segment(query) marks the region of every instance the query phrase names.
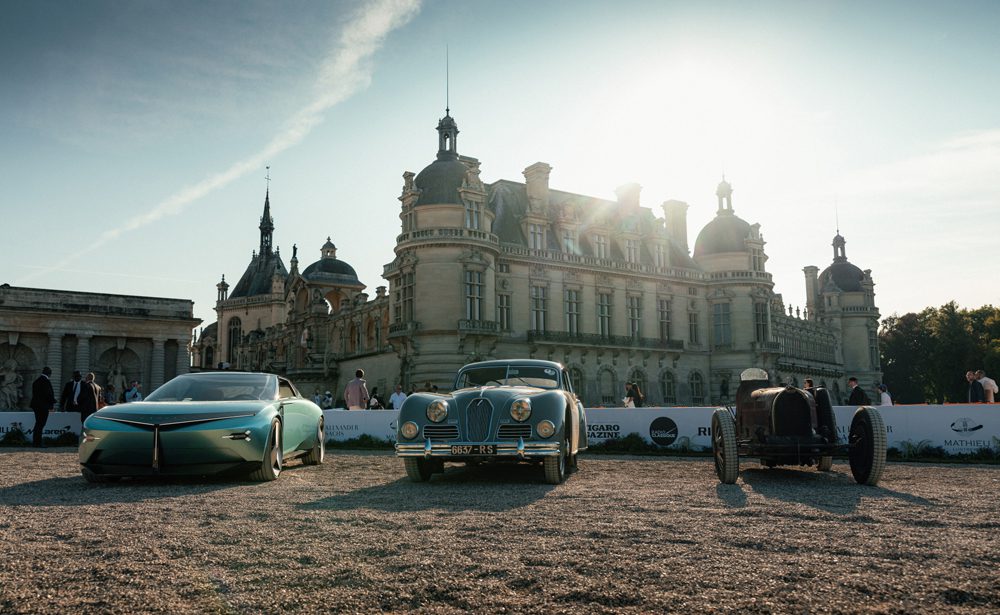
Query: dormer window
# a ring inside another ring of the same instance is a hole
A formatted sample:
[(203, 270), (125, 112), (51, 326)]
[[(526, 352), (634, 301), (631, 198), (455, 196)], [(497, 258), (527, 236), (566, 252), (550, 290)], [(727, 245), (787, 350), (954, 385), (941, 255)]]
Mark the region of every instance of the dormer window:
[(466, 202), (464, 206), (465, 210), (465, 228), (476, 230), (481, 230), (481, 205), (473, 202)]
[(569, 253), (573, 254), (577, 253), (576, 242), (576, 237), (574, 231), (564, 228), (562, 237), (563, 247), (563, 251)]
[(662, 268), (667, 266), (666, 251), (666, 247), (662, 244), (657, 244), (654, 251), (655, 265)]
[(545, 227), (540, 224), (529, 224), (529, 245), (531, 249), (540, 250), (545, 249)]
[(630, 263), (639, 263), (639, 239), (625, 239), (625, 260)]
[(606, 235), (598, 234), (593, 237), (594, 243), (594, 256), (598, 258), (604, 259), (608, 258), (608, 241)]

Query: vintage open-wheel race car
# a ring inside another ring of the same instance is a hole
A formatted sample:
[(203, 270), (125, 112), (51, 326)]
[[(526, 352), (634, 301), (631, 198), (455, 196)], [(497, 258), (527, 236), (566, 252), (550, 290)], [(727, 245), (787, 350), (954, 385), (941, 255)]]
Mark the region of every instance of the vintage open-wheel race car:
[(735, 483), (739, 473), (740, 456), (757, 457), (767, 468), (783, 465), (815, 466), (821, 471), (830, 471), (833, 455), (847, 455), (853, 477), (860, 484), (877, 485), (885, 467), (887, 442), (885, 425), (879, 411), (869, 406), (860, 407), (855, 411), (846, 442), (840, 441), (830, 394), (825, 388), (802, 389), (791, 386), (772, 387), (766, 370), (752, 368), (743, 371), (736, 397), (735, 411), (730, 408), (718, 408), (712, 415), (712, 442), (716, 472), (721, 482), (729, 484)]

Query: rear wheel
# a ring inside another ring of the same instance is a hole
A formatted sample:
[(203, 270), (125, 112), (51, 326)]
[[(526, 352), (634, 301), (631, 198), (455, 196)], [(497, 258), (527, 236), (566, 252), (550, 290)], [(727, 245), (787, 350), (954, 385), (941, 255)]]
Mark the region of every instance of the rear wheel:
[(433, 473), (433, 467), (430, 460), (412, 457), (405, 457), (403, 460), (406, 473), (412, 482), (424, 482), (428, 481)]
[(851, 425), (849, 435), (849, 457), (852, 475), (859, 484), (876, 485), (884, 471), (886, 459), (886, 431), (883, 419), (878, 411), (872, 407), (865, 406), (860, 408), (855, 412)]
[(725, 484), (735, 484), (739, 471), (739, 461), (737, 447), (735, 422), (731, 413), (725, 408), (719, 408), (712, 415), (712, 434), (713, 452), (716, 472), (720, 481)]
[(558, 455), (546, 457), (543, 458), (543, 466), (545, 482), (549, 484), (560, 484), (564, 481), (566, 476), (568, 452), (570, 444), (568, 438), (568, 433), (565, 433), (561, 443)]
[(281, 422), (277, 419), (273, 419), (272, 421), (267, 444), (265, 448), (264, 456), (260, 468), (252, 473), (249, 477), (253, 480), (262, 481), (273, 481), (279, 476), (283, 468), (283, 456), (281, 436)]
[(322, 464), (325, 458), (325, 440), (324, 421), (320, 418), (317, 431), (317, 443), (303, 458), (304, 465), (318, 465)]

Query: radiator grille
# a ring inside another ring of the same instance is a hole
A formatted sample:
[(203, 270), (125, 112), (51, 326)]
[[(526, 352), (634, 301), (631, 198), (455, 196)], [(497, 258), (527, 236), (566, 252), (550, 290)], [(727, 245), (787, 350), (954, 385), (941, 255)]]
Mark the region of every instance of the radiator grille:
[(527, 424), (504, 424), (499, 426), (497, 437), (502, 440), (515, 440), (519, 438), (529, 439), (531, 435), (531, 425)]
[(438, 439), (457, 439), (459, 434), (457, 425), (425, 425), (423, 429), (423, 434), (424, 438), (429, 438), (433, 440)]
[(467, 407), (466, 418), (467, 439), (471, 442), (481, 442), (485, 441), (489, 432), (489, 429), (493, 407), (490, 401), (484, 398), (478, 398), (471, 401)]

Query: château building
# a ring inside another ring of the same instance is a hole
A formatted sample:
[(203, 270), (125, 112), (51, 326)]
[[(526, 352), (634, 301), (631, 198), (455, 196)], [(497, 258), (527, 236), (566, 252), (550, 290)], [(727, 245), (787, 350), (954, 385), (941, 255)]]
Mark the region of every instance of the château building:
[(204, 329), (195, 347), (197, 365), (276, 370), (295, 379), (304, 390), (329, 389), (341, 393), (357, 367), (365, 368), (370, 385), (386, 393), (398, 382), (407, 390), (431, 383), (447, 391), (457, 368), (467, 362), (492, 358), (528, 357), (555, 360), (567, 366), (577, 391), (588, 406), (620, 404), (624, 381), (636, 381), (651, 405), (704, 405), (731, 402), (742, 369), (763, 366), (780, 382), (797, 384), (809, 376), (841, 398), (851, 374), (870, 390), (880, 379), (877, 343), (878, 314), (870, 270), (863, 271), (846, 260), (844, 237), (835, 235), (833, 263), (824, 270), (805, 266), (806, 309), (793, 310), (775, 293), (761, 228), (735, 215), (732, 186), (724, 180), (716, 187), (717, 213), (689, 246), (685, 202), (670, 199), (662, 204), (662, 218), (640, 202), (640, 185), (622, 185), (612, 200), (550, 189), (551, 166), (540, 161), (524, 169), (524, 181), (482, 182), (479, 160), (459, 154), (457, 122), (448, 113), (439, 121), (437, 158), (419, 173), (405, 172), (399, 208), (400, 226), (392, 261), (383, 267), (389, 290), (380, 285), (372, 299), (350, 265), (340, 259), (329, 237), (317, 260), (300, 272), (295, 249), (287, 271), (271, 241), (274, 226), (267, 194), (260, 226), (260, 245), (232, 293), (224, 279), (218, 284), (217, 322)]

